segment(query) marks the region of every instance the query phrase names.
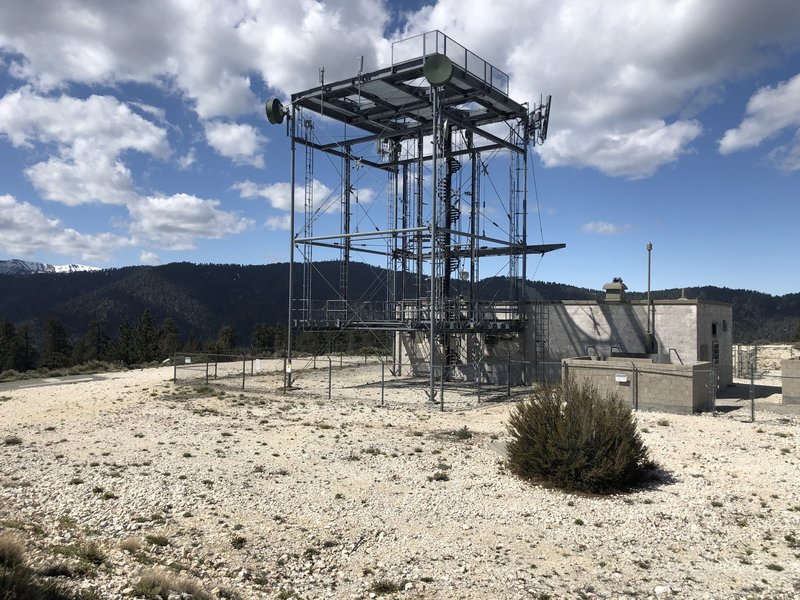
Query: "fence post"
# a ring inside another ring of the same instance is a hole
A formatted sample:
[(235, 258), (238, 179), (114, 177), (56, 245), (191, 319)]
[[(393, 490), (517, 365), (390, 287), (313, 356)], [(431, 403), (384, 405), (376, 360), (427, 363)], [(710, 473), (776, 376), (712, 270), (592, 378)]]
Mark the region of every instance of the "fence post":
[(329, 356), (328, 359), (329, 364), (328, 383), (328, 400), (331, 400), (332, 396), (332, 360)]
[(208, 355), (205, 356), (206, 370), (206, 375), (205, 380), (206, 386), (208, 386), (209, 380), (209, 359)]
[(750, 382), (749, 389), (750, 403), (751, 413), (750, 418), (750, 422), (755, 422), (755, 398), (754, 379), (754, 375), (756, 359), (755, 353), (751, 354), (750, 367)]
[(507, 397), (510, 398), (511, 396), (511, 361), (510, 354), (509, 352), (507, 363)]
[(287, 359), (285, 355), (283, 358), (283, 370), (284, 380), (283, 393), (285, 394), (287, 390)]
[(711, 391), (711, 402), (712, 414), (716, 417), (716, 370), (712, 362), (710, 374), (711, 380), (710, 384), (711, 386), (710, 393)]
[(313, 356), (313, 368), (315, 371), (317, 367), (316, 362), (317, 357), (315, 353)]
[(632, 383), (633, 407), (635, 411), (638, 411), (639, 406), (638, 381), (638, 372), (635, 363), (632, 363)]
[(242, 356), (242, 389), (244, 392), (245, 386), (246, 364), (246, 358), (244, 354)]
[(215, 359), (214, 378), (216, 381), (217, 377), (218, 357), (216, 354), (214, 355)]
[(440, 409), (443, 413), (444, 409), (444, 387), (445, 369), (444, 365), (440, 365)]
[(385, 389), (384, 391), (385, 383), (385, 362), (381, 360), (381, 406), (384, 406), (384, 401)]
[(481, 403), (481, 393), (482, 389), (481, 386), (482, 378), (482, 374), (479, 363), (477, 361), (475, 364), (476, 370), (476, 374), (478, 390), (478, 400), (477, 398), (478, 403)]
[(174, 352), (173, 357), (173, 366), (174, 370), (173, 377), (173, 383), (177, 383), (177, 356)]

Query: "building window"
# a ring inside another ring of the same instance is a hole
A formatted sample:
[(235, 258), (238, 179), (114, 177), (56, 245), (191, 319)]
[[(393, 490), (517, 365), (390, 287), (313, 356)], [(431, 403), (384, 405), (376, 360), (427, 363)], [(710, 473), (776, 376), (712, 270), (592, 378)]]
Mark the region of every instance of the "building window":
[(713, 342), (712, 347), (712, 360), (714, 365), (719, 365), (720, 359), (720, 346), (718, 342)]
[(727, 332), (727, 320), (723, 320), (722, 325), (722, 330), (723, 332)]
[(717, 335), (717, 324), (716, 322), (712, 322), (711, 331), (713, 337), (716, 337)]

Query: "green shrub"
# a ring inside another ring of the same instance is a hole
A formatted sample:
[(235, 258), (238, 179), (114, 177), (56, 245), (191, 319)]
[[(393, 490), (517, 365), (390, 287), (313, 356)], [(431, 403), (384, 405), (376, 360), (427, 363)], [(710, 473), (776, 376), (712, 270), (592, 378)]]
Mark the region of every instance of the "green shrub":
[(636, 428), (636, 422), (629, 407), (616, 396), (604, 396), (588, 382), (579, 384), (570, 379), (559, 386), (536, 389), (531, 398), (517, 405), (510, 417), (508, 428), (512, 441), (507, 445), (509, 466), (512, 472), (524, 479), (567, 490), (596, 493), (607, 493), (631, 487), (643, 482), (653, 465), (648, 458), (648, 453)]
[(146, 535), (145, 538), (148, 542), (156, 546), (163, 547), (168, 545), (169, 541), (167, 537), (159, 535)]
[(373, 582), (370, 588), (371, 592), (377, 596), (389, 594), (401, 591), (403, 588), (403, 582), (399, 583), (388, 579), (383, 579)]
[(473, 438), (473, 433), (470, 431), (466, 425), (465, 425), (460, 429), (452, 433), (457, 439), (464, 440)]

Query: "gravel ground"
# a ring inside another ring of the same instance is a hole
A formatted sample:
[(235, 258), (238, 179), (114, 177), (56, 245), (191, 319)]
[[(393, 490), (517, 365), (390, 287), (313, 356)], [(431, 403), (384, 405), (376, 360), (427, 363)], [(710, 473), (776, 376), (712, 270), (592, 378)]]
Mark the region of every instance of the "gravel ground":
[(333, 370), (333, 399), (328, 400), (328, 369), (303, 371), (293, 391), (283, 395), (276, 364), (267, 364), (242, 393), (235, 373), (222, 386), (187, 380), (188, 370), (173, 384), (171, 367), (110, 374), (97, 381), (0, 391), (0, 530), (24, 542), (29, 565), (109, 599), (132, 597), (142, 574), (154, 570), (192, 581), (215, 597), (262, 598), (672, 598), (800, 598), (800, 432), (798, 416), (759, 409), (756, 423), (748, 423), (749, 409), (735, 407), (716, 416), (638, 413), (639, 428), (653, 459), (663, 467), (665, 479), (647, 490), (608, 497), (572, 495), (527, 484), (507, 473), (502, 454), (511, 402), (478, 402), (473, 390), (447, 390), (445, 412), (425, 401), (424, 382), (400, 386), (388, 373), (383, 407), (380, 403), (380, 366), (363, 364)]

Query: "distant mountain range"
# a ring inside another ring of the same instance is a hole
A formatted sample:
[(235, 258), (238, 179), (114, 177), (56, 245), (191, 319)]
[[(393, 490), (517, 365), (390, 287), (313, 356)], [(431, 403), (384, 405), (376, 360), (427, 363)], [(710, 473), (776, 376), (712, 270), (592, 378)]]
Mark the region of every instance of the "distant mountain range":
[[(38, 331), (48, 316), (58, 317), (72, 337), (82, 336), (93, 321), (101, 321), (110, 335), (116, 337), (120, 325), (126, 321), (133, 323), (148, 309), (156, 324), (167, 318), (173, 319), (182, 340), (214, 338), (223, 325), (233, 325), (238, 333), (238, 343), (247, 347), (255, 323), (282, 324), (287, 320), (288, 264), (249, 265), (173, 263), (159, 266), (137, 266), (101, 270), (73, 265), (62, 267), (65, 272), (59, 272), (56, 266), (18, 261), (0, 261), (0, 319), (16, 324), (28, 323)], [(735, 343), (800, 341), (800, 293), (775, 296), (755, 291), (704, 286), (684, 289), (687, 297), (731, 303), (733, 307), (733, 334)], [(560, 283), (535, 281), (528, 283), (548, 301), (601, 299), (604, 292)], [(386, 269), (361, 263), (351, 263), (350, 278), (351, 298), (361, 298), (375, 291), (376, 280), (387, 277)], [(311, 297), (319, 300), (332, 299), (335, 291), (326, 281), (339, 283), (339, 262), (316, 263)], [(508, 281), (501, 276), (481, 280), (476, 294), (479, 299), (505, 299), (509, 290)], [(653, 291), (654, 299), (673, 299), (681, 296), (681, 288)], [(296, 264), (295, 279), (299, 287), (302, 281), (302, 268)], [(630, 299), (644, 298), (644, 293), (628, 292)]]
[(97, 267), (77, 264), (59, 265), (21, 260), (19, 259), (12, 259), (10, 260), (0, 260), (0, 274), (9, 274), (20, 275), (40, 273), (70, 273), (82, 271), (94, 271), (101, 270)]

